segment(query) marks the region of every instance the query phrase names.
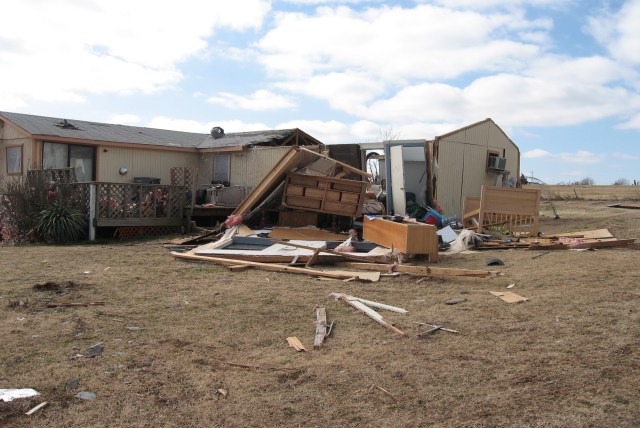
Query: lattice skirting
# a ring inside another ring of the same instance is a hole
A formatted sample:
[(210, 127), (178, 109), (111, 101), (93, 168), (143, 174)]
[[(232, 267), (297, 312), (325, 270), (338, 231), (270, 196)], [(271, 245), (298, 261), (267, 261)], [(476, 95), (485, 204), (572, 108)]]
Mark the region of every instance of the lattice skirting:
[(128, 226), (126, 227), (118, 227), (115, 233), (115, 237), (122, 239), (138, 238), (148, 236), (156, 236), (177, 233), (181, 233), (181, 226)]

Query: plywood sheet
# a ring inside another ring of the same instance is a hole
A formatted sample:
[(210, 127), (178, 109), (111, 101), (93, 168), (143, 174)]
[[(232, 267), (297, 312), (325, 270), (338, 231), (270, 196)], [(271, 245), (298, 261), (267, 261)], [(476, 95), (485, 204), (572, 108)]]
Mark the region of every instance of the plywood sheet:
[(490, 293), (508, 303), (519, 303), (528, 301), (528, 299), (512, 292), (508, 291), (504, 292), (500, 292), (490, 291)]

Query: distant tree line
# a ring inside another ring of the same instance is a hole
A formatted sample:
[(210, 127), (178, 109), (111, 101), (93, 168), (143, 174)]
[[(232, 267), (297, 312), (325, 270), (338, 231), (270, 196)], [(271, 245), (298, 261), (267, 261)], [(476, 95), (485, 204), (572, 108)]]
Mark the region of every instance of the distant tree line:
[[(558, 185), (594, 185), (596, 184), (595, 180), (590, 177), (586, 177), (579, 180), (568, 182), (559, 182)], [(640, 185), (640, 182), (634, 180), (632, 181), (628, 179), (624, 178), (620, 178), (613, 182), (613, 185), (625, 186), (634, 185)]]

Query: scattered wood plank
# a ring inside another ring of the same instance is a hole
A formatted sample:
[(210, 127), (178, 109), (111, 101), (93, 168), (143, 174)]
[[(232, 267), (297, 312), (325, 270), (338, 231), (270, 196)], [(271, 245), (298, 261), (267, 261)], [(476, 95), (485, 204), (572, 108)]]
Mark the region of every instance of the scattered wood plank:
[(635, 239), (617, 239), (615, 240), (604, 240), (589, 242), (585, 242), (569, 247), (572, 249), (597, 249), (604, 248), (625, 247), (635, 242)]
[(268, 370), (276, 370), (297, 371), (302, 370), (299, 368), (283, 366), (279, 366), (270, 364), (263, 364), (259, 363), (243, 362), (223, 360), (215, 359), (219, 363), (228, 365), (248, 368), (252, 368)]
[(626, 247), (635, 242), (635, 239), (626, 239), (594, 238), (589, 238), (589, 240), (572, 245), (557, 242), (548, 244), (544, 243), (537, 243), (529, 245), (529, 250), (557, 250), (580, 249), (590, 249), (613, 248), (617, 248)]
[(320, 252), (321, 248), (317, 248), (314, 252), (310, 259), (309, 259), (305, 265), (306, 268), (310, 268), (316, 261)]
[(33, 414), (44, 407), (49, 403), (45, 401), (46, 402), (41, 403), (33, 408), (26, 412), (25, 415), (31, 415)]
[(69, 307), (81, 307), (92, 306), (103, 305), (106, 303), (103, 301), (97, 301), (93, 302), (63, 302), (57, 303), (51, 302), (46, 305), (48, 308)]
[(368, 316), (391, 331), (400, 336), (406, 336), (406, 334), (391, 324), (385, 321), (381, 315), (377, 312), (368, 306), (357, 299), (356, 297), (341, 293), (332, 293), (330, 296), (338, 300), (341, 300)]
[(237, 260), (225, 258), (202, 256), (191, 254), (185, 254), (173, 252), (170, 254), (175, 258), (194, 261), (202, 261), (225, 265), (245, 265), (260, 269), (269, 271), (293, 273), (303, 274), (315, 277), (323, 277), (344, 280), (342, 279), (356, 278), (356, 280), (368, 282), (372, 281), (371, 277), (361, 272), (327, 271), (317, 270), (284, 265)]
[(246, 264), (241, 264), (243, 265), (238, 265), (228, 266), (228, 269), (232, 272), (241, 272), (246, 270), (252, 267)]
[(296, 351), (301, 352), (306, 352), (306, 348), (305, 348), (297, 337), (293, 336), (289, 337), (286, 338), (286, 339), (290, 347), (294, 348)]
[(640, 206), (634, 205), (630, 205), (622, 204), (618, 203), (618, 204), (607, 205), (609, 206), (607, 207), (614, 208), (634, 209), (640, 209)]
[(430, 275), (443, 276), (465, 276), (478, 277), (501, 276), (503, 272), (495, 271), (477, 270), (450, 268), (438, 268), (423, 266), (404, 265), (392, 264), (359, 263), (349, 262), (340, 262), (335, 265), (351, 269), (373, 270), (387, 273), (398, 272), (408, 273), (414, 275), (421, 275), (426, 276)]
[(437, 326), (438, 330), (440, 330), (453, 333), (459, 333), (459, 331), (451, 329), (445, 328), (444, 327), (431, 324), (422, 322), (417, 322), (416, 320), (414, 323), (419, 325), (428, 326), (433, 327), (431, 328), (436, 328)]
[(405, 314), (409, 312), (406, 309), (388, 305), (381, 303), (360, 298), (354, 297), (354, 299), (372, 308), (381, 309), (393, 312)]
[(315, 307), (316, 311), (316, 331), (314, 339), (314, 349), (317, 349), (321, 347), (327, 335), (327, 325), (326, 310), (324, 306), (319, 305)]
[(550, 251), (545, 251), (537, 255), (532, 257), (532, 259), (535, 259), (545, 255), (546, 254), (550, 253)]
[(519, 303), (528, 301), (528, 298), (523, 297), (519, 295), (509, 291), (504, 292), (500, 292), (490, 291), (490, 293), (498, 297), (504, 301), (508, 303)]
[(395, 401), (398, 401), (397, 398), (388, 391), (385, 389), (377, 385), (370, 385), (372, 386), (368, 389), (371, 391), (374, 389), (377, 389), (381, 391), (387, 395)]

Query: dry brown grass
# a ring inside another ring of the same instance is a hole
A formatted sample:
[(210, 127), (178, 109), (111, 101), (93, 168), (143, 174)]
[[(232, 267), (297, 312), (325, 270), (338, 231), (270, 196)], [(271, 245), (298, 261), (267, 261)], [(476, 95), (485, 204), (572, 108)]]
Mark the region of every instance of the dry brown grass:
[[(71, 246), (30, 246), (0, 247), (2, 262), (0, 388), (33, 387), (43, 395), (0, 404), (0, 425), (9, 426), (447, 426), (637, 426), (640, 416), (640, 337), (638, 253), (633, 249), (614, 249), (591, 252), (559, 251), (532, 259), (537, 254), (524, 250), (494, 251), (444, 257), (437, 266), (482, 269), (489, 258), (504, 259), (503, 277), (485, 279), (451, 278), (419, 282), (410, 277), (386, 278), (373, 284), (320, 281), (301, 276), (257, 271), (230, 273), (218, 266), (176, 261), (155, 241)], [(563, 201), (556, 203), (561, 218), (555, 221), (543, 203), (542, 231), (553, 232), (608, 227), (619, 238), (640, 238), (638, 211), (607, 208), (603, 202)], [(407, 308), (409, 315), (384, 314), (409, 336), (400, 339), (378, 324), (326, 296), (335, 290)], [(322, 302), (335, 326), (323, 349), (312, 351), (314, 306)], [(428, 340), (418, 339), (413, 321), (436, 323), (461, 331), (459, 335), (439, 331)], [(488, 290), (502, 290), (513, 282), (513, 291), (531, 299), (527, 303), (510, 305), (489, 294)], [(224, 359), (299, 368), (294, 371), (250, 369), (223, 364)], [(44, 308), (48, 301), (106, 301), (104, 306), (56, 309)], [(96, 358), (70, 358), (102, 341), (104, 353)], [(286, 336), (297, 335), (310, 352), (300, 354), (287, 347)], [(44, 400), (51, 404), (30, 418), (22, 413)], [(73, 398), (79, 390), (98, 394), (93, 402)], [(445, 305), (445, 301), (460, 295), (468, 300), (456, 305)], [(78, 389), (67, 386), (73, 380), (81, 381)], [(216, 392), (220, 387), (228, 391), (227, 398)]]
[(553, 200), (587, 200), (610, 201), (640, 201), (640, 186), (622, 185), (596, 185), (592, 186), (584, 185), (551, 185), (547, 186), (531, 185), (527, 185), (526, 188), (541, 188), (544, 198), (547, 198), (549, 194)]

